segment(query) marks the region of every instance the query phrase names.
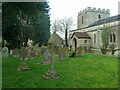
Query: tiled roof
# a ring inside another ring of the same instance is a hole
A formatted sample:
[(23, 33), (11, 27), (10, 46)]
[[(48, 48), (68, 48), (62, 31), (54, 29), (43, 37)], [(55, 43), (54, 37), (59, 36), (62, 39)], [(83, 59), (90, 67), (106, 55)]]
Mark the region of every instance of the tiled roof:
[(120, 14), (118, 15), (117, 15), (104, 19), (102, 19), (96, 22), (91, 25), (88, 26), (93, 26), (105, 23), (117, 20), (120, 20)]
[(103, 24), (109, 22), (116, 21), (120, 20), (120, 14), (118, 15), (114, 15), (116, 16), (109, 17), (105, 19), (100, 19), (102, 20), (97, 21), (94, 23), (86, 27), (81, 28), (70, 31), (71, 32), (84, 29), (87, 28), (98, 25)]
[(79, 38), (90, 39), (92, 38), (85, 32), (74, 32), (72, 36), (71, 39), (73, 36), (74, 35), (75, 35)]

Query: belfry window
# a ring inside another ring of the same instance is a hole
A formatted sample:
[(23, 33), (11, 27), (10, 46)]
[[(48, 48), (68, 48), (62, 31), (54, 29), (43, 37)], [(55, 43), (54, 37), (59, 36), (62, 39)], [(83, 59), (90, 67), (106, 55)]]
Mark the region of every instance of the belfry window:
[(116, 37), (114, 32), (113, 34), (113, 41), (114, 43), (116, 41)]
[(83, 23), (83, 15), (82, 17), (82, 25)]
[(101, 19), (101, 15), (99, 13), (99, 21)]

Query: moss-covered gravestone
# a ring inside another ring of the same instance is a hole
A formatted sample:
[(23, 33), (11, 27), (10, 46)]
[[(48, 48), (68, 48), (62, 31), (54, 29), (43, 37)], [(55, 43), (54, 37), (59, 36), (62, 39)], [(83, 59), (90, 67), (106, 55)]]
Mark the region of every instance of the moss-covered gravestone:
[(53, 53), (50, 58), (51, 62), (51, 69), (47, 71), (49, 72), (44, 73), (46, 74), (42, 76), (44, 77), (43, 78), (46, 80), (52, 80), (60, 78), (59, 77), (56, 73), (54, 69), (54, 61), (55, 57), (54, 53)]
[(51, 64), (50, 63), (51, 53), (50, 53), (48, 49), (47, 48), (44, 52), (43, 57), (43, 65)]
[(66, 59), (66, 55), (65, 51), (61, 48), (59, 52), (59, 60), (62, 61)]

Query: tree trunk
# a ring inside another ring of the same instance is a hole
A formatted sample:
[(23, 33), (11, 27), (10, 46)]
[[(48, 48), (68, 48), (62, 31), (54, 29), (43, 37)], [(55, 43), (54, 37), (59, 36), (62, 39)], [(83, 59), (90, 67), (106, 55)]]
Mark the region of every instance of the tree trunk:
[(67, 40), (67, 28), (65, 31), (65, 46), (68, 47)]
[(26, 36), (24, 46), (27, 47), (28, 38)]

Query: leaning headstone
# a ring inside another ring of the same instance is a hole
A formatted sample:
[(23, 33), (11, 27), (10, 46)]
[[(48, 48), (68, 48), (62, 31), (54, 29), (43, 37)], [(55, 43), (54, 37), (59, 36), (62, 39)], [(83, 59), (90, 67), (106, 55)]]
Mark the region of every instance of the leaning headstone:
[(62, 48), (59, 53), (59, 60), (62, 61), (66, 59), (66, 54), (64, 50)]
[(36, 51), (34, 50), (31, 51), (30, 59), (35, 59), (36, 57)]
[(20, 51), (20, 57), (21, 61), (28, 60), (28, 50), (26, 48), (22, 48)]
[(18, 49), (13, 49), (12, 53), (13, 51), (13, 57), (18, 57), (19, 55)]
[(3, 47), (2, 52), (2, 58), (8, 58), (8, 48), (7, 47)]
[(50, 50), (46, 50), (43, 55), (43, 65), (45, 65), (50, 64), (50, 60), (51, 54), (49, 51)]
[(42, 76), (44, 77), (43, 78), (46, 80), (50, 80), (59, 79), (59, 77), (56, 73), (54, 69), (54, 61), (55, 57), (54, 52), (50, 58), (51, 64), (51, 69), (47, 71), (49, 72), (44, 73), (46, 74)]

